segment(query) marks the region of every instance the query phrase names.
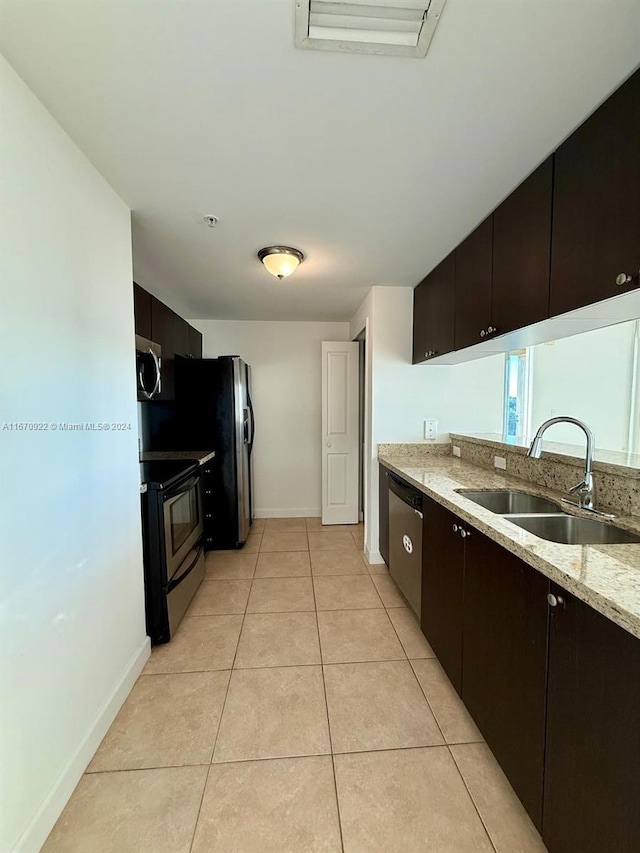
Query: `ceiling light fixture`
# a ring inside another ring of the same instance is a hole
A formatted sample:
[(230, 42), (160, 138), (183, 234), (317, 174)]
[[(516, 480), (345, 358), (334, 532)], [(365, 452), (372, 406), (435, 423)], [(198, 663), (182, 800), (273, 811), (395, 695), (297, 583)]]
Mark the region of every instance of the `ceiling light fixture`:
[(270, 246), (262, 249), (258, 252), (258, 257), (269, 272), (280, 280), (292, 274), (304, 259), (304, 256), (302, 252), (294, 248), (283, 246)]

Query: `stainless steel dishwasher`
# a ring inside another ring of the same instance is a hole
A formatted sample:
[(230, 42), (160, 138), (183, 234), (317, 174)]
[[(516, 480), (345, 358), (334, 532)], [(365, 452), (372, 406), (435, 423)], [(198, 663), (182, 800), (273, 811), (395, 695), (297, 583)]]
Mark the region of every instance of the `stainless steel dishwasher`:
[(398, 478), (389, 472), (389, 572), (419, 620), (421, 609), (422, 563), (422, 528), (423, 520), (422, 505), (423, 497), (421, 492)]

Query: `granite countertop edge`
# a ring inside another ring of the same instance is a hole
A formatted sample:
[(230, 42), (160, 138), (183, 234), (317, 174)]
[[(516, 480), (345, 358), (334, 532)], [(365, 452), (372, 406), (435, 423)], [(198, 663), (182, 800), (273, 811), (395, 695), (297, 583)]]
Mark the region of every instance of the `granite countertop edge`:
[[(558, 501), (564, 496), (549, 489), (516, 478), (498, 474), (452, 457), (441, 456), (426, 460), (381, 453), (377, 458), (384, 466), (413, 485), (423, 493), (471, 524), (478, 530), (525, 562), (636, 637), (640, 638), (640, 544), (610, 545), (567, 545), (544, 540), (514, 525), (505, 518), (479, 506), (454, 490), (462, 488), (481, 489), (512, 488)], [(615, 518), (616, 525), (640, 533), (640, 519), (620, 515)]]

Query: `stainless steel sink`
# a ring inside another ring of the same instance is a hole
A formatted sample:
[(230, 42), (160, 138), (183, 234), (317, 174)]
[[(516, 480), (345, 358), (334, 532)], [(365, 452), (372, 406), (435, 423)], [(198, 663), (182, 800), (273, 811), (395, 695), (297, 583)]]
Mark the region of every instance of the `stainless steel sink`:
[(497, 514), (503, 515), (512, 514), (545, 513), (561, 512), (560, 507), (551, 501), (540, 497), (522, 492), (510, 490), (489, 490), (483, 491), (459, 489), (458, 493), (485, 508)]
[(617, 544), (640, 543), (640, 536), (631, 533), (609, 524), (587, 518), (556, 514), (546, 516), (512, 517), (507, 520), (543, 539), (564, 544)]

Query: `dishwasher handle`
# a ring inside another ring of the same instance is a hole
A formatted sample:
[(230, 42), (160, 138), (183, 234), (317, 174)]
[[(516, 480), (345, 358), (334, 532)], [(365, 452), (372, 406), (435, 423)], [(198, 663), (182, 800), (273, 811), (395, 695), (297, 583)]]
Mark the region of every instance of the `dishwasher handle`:
[(397, 477), (393, 473), (389, 473), (389, 487), (392, 492), (397, 495), (400, 499), (419, 513), (422, 513), (423, 505), (423, 494), (416, 489)]

